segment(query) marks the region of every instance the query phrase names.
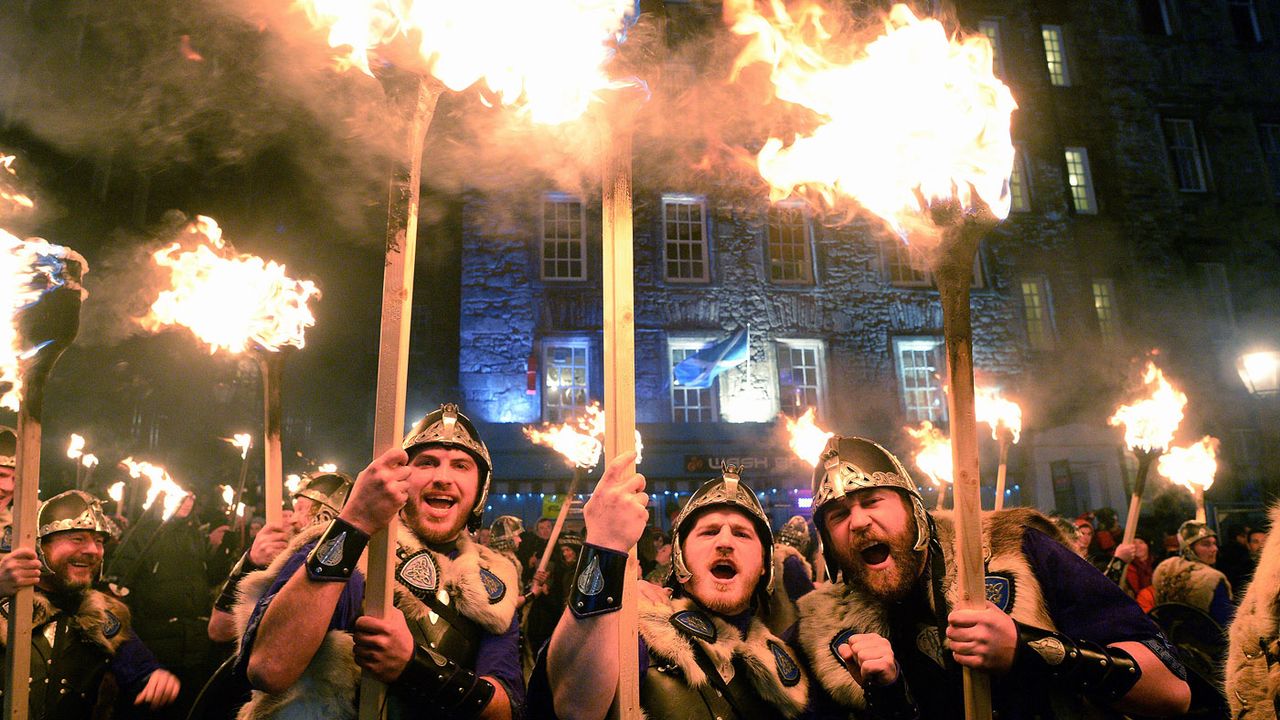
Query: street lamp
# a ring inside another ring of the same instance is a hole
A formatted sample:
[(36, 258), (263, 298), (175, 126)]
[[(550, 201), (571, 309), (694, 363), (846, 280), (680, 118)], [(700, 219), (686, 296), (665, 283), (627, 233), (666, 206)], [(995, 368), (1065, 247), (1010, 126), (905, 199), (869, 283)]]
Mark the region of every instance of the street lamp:
[(1280, 394), (1280, 352), (1274, 351), (1255, 351), (1242, 354), (1237, 358), (1236, 365), (1237, 371), (1242, 381), (1251, 394), (1260, 397), (1268, 397)]

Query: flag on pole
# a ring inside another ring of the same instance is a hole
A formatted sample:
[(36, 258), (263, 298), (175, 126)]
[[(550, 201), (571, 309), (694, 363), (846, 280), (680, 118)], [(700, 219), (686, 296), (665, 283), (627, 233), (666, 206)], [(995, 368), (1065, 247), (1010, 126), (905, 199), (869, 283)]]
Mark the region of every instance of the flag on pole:
[(684, 359), (673, 368), (674, 384), (682, 388), (703, 389), (710, 388), (717, 375), (746, 361), (749, 354), (748, 331), (743, 327), (724, 339), (709, 345)]

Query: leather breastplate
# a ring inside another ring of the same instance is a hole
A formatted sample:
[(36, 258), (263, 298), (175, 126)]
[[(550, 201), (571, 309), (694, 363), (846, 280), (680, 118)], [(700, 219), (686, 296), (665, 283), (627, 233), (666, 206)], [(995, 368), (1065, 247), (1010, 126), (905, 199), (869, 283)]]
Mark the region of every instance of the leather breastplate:
[[(79, 637), (77, 633), (69, 628), (66, 616), (60, 616), (55, 625), (49, 624), (33, 629), (30, 675), (29, 717), (35, 720), (90, 717), (98, 698), (103, 679), (108, 670), (111, 657), (103, 648)], [(44, 631), (52, 625), (54, 639), (51, 645)]]
[(693, 688), (678, 667), (650, 654), (648, 670), (642, 678), (640, 693), (641, 706), (648, 717), (666, 720), (780, 720), (784, 717), (771, 703), (762, 698), (751, 683), (748, 673), (739, 658), (734, 660), (734, 677), (729, 683), (723, 683), (713, 666), (701, 651), (695, 651), (699, 665), (707, 675), (709, 682), (700, 688)]

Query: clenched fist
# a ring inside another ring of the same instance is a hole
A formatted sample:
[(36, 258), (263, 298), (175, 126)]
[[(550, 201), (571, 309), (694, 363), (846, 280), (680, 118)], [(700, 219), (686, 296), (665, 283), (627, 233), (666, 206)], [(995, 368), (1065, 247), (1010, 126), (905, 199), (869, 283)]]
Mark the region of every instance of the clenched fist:
[(346, 504), (340, 514), (341, 518), (369, 535), (385, 528), (395, 517), (408, 498), (408, 481), (411, 471), (408, 466), (408, 455), (400, 448), (393, 448), (377, 458), (358, 475)]
[(626, 553), (638, 542), (648, 521), (648, 495), (644, 492), (645, 480), (643, 476), (633, 471), (636, 452), (627, 452), (613, 459), (607, 466), (591, 497), (583, 509), (586, 531), (586, 542), (597, 546)]
[(359, 666), (384, 683), (394, 682), (401, 675), (405, 667), (413, 657), (414, 649), (413, 637), (400, 610), (393, 608), (388, 616), (381, 619), (366, 615), (356, 618), (353, 634), (354, 644), (354, 659)]
[(891, 644), (885, 637), (874, 633), (853, 635), (836, 648), (838, 653), (856, 682), (864, 688), (868, 685), (885, 686), (893, 684), (898, 678), (899, 671)]
[(289, 532), (283, 523), (270, 523), (263, 526), (255, 537), (249, 552), (250, 562), (259, 567), (266, 567), (287, 546), (289, 539)]
[(952, 652), (956, 662), (963, 666), (998, 672), (1006, 672), (1012, 667), (1017, 641), (1017, 630), (1013, 619), (992, 603), (988, 601), (983, 609), (975, 610), (957, 609), (948, 616), (947, 646)]

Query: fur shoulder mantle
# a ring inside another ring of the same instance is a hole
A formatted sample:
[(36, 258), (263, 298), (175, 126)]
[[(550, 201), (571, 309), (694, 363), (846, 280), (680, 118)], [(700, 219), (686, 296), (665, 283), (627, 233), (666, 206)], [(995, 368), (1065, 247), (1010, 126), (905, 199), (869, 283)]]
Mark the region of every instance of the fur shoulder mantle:
[[(123, 643), (131, 637), (131, 613), (124, 604), (107, 594), (96, 590), (87, 590), (82, 592), (79, 606), (74, 614), (60, 616), (60, 612), (50, 601), (44, 593), (37, 590), (33, 597), (33, 627), (38, 628), (49, 622), (65, 620), (70, 628), (85, 640), (100, 648), (109, 655), (113, 655)], [(12, 598), (5, 598), (0, 616), (0, 647), (8, 643), (9, 615)]]
[[(873, 633), (888, 637), (889, 623), (884, 604), (861, 588), (837, 581), (829, 585), (821, 586), (798, 601), (800, 616), (798, 637), (813, 673), (826, 691), (842, 706), (858, 709), (865, 708), (864, 692), (832, 649), (832, 642), (843, 633)], [(999, 604), (997, 594), (1005, 601), (1002, 608), (1019, 622), (1047, 629), (1055, 629), (1034, 573), (1022, 552), (1022, 543), (1027, 528), (1034, 528), (1060, 541), (1061, 535), (1047, 518), (1032, 509), (1017, 508), (1003, 511), (983, 513), (984, 560), (986, 565), (988, 598)], [(955, 580), (954, 527), (950, 513), (936, 513), (934, 518), (947, 572), (942, 584), (949, 604), (954, 606), (959, 597)]]
[[(1215, 568), (1200, 562), (1194, 562), (1178, 556), (1173, 556), (1162, 561), (1156, 568), (1153, 574), (1153, 582), (1156, 605), (1175, 602), (1193, 606), (1207, 612), (1212, 603), (1213, 596), (1219, 584), (1227, 582), (1226, 576)], [(1228, 582), (1227, 587), (1230, 594), (1230, 586)]]
[[(751, 684), (760, 696), (788, 718), (796, 717), (805, 709), (808, 699), (808, 677), (787, 645), (770, 632), (759, 617), (752, 619), (745, 639), (741, 639), (737, 629), (715, 615), (702, 611), (688, 598), (656, 603), (643, 597), (639, 604), (639, 630), (653, 657), (677, 666), (688, 683), (696, 688), (708, 685), (707, 676), (696, 660), (695, 645), (704, 652), (727, 683), (733, 678), (734, 658), (740, 659), (747, 670)], [(700, 633), (678, 629), (677, 616), (687, 612), (697, 615), (683, 626), (707, 631)], [(707, 640), (713, 633), (714, 640)]]
[[(439, 587), (444, 590), (461, 613), (490, 633), (496, 635), (507, 632), (515, 615), (519, 591), (519, 578), (511, 561), (496, 551), (474, 542), (464, 532), (457, 542), (458, 554), (453, 559), (429, 549), (439, 571)], [(429, 609), (398, 582), (395, 589), (396, 604), (410, 619), (425, 620)], [(397, 542), (408, 557), (426, 549), (419, 539), (401, 524)]]

